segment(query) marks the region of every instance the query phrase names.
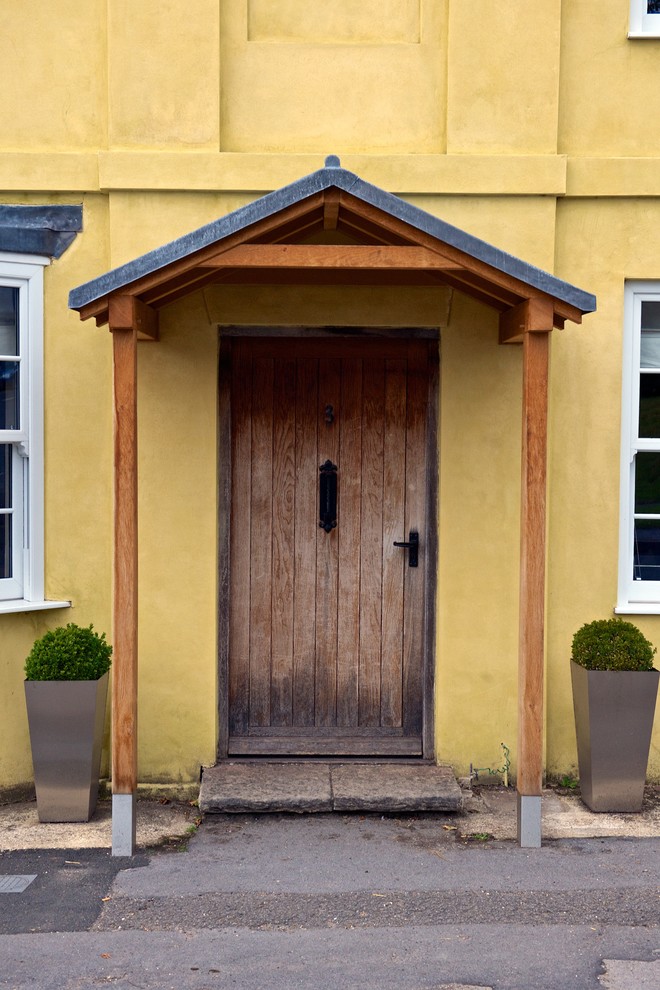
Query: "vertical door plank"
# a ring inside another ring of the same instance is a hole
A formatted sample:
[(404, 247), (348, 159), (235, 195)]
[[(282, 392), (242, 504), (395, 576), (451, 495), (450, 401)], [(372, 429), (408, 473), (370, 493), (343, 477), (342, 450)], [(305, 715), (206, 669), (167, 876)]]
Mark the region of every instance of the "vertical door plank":
[(426, 428), (428, 393), (428, 349), (424, 341), (408, 341), (407, 423), (406, 456), (406, 533), (416, 528), (420, 535), (419, 568), (405, 568), (404, 579), (403, 721), (405, 734), (420, 734), (423, 724), (423, 626), (425, 610), (425, 535), (424, 526), (426, 518)]
[(344, 727), (358, 727), (360, 614), (361, 467), (362, 453), (362, 359), (348, 358), (342, 361), (339, 473), (341, 490), (340, 523), (338, 529), (339, 559), (337, 691), (337, 725)]
[(277, 360), (274, 365), (273, 408), (273, 488), (272, 519), (273, 544), (272, 575), (272, 653), (271, 676), (271, 725), (292, 725), (294, 581), (295, 432), (295, 396), (296, 374), (295, 362), (288, 360)]
[[(336, 726), (337, 660), (338, 545), (338, 532), (336, 528), (327, 533), (318, 526), (317, 537), (316, 672), (315, 725), (320, 726)], [(337, 466), (339, 457), (340, 389), (340, 361), (336, 359), (320, 359), (319, 365), (318, 420), (318, 449), (319, 465), (329, 459)], [(334, 411), (333, 423), (325, 423), (325, 407), (332, 404)], [(317, 510), (318, 504), (319, 471), (318, 466), (315, 486)], [(338, 479), (338, 504), (341, 505), (341, 475)], [(339, 525), (341, 525), (341, 509), (339, 509)]]
[(382, 570), (383, 515), (384, 371), (384, 361), (375, 357), (365, 365), (363, 379), (363, 407), (362, 426), (364, 439), (362, 457), (360, 615), (360, 681), (359, 720), (361, 726), (378, 726), (380, 720)]
[(381, 670), (381, 725), (390, 727), (402, 725), (403, 594), (405, 569), (408, 564), (408, 553), (403, 549), (394, 547), (394, 541), (408, 541), (408, 532), (405, 528), (406, 426), (406, 361), (387, 360), (386, 364), (385, 385), (385, 415), (383, 493), (383, 559), (382, 661)]
[(230, 734), (247, 734), (249, 721), (250, 589), (250, 528), (252, 439), (251, 432), (252, 392), (252, 364), (250, 355), (240, 341), (234, 341), (232, 351), (231, 411), (232, 425), (231, 481), (232, 497), (230, 548), (230, 562), (231, 572), (229, 692)]
[(300, 726), (314, 726), (315, 717), (316, 571), (316, 551), (318, 527), (317, 483), (319, 459), (317, 449), (318, 360), (299, 358), (297, 363), (295, 440), (296, 448), (295, 471), (295, 531), (293, 717), (294, 724)]
[(251, 532), (250, 542), (251, 552), (250, 655), (250, 726), (266, 726), (270, 724), (270, 683), (272, 610), (271, 606), (272, 576), (273, 428), (273, 359), (255, 357), (253, 364)]

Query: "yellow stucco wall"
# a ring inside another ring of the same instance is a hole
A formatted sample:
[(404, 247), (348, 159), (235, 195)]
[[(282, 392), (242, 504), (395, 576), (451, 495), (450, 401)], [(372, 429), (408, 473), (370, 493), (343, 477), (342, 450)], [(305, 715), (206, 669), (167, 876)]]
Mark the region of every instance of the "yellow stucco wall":
[(600, 4), (584, 3), (563, 4), (562, 33), (562, 54), (558, 150), (562, 152), (578, 156), (600, 157), (619, 156), (648, 157), (660, 155), (660, 93), (652, 81), (657, 71), (658, 39), (627, 39), (629, 3), (608, 1)]
[(213, 762), (215, 748), (217, 695), (217, 602), (216, 505), (217, 329), (209, 321), (202, 299), (169, 308), (161, 322), (161, 343), (139, 348), (138, 448), (139, 452), (139, 595), (141, 614), (139, 641), (139, 760), (144, 780), (194, 779), (201, 762)]
[[(527, 0), (364, 0), (277, 0), (83, 0), (26, 0), (0, 9), (0, 203), (83, 203), (84, 231), (46, 273), (46, 595), (74, 601), (71, 611), (0, 616), (0, 789), (27, 782), (31, 771), (21, 684), (23, 659), (33, 639), (51, 625), (71, 619), (111, 630), (112, 472), (111, 348), (107, 333), (66, 310), (68, 289), (320, 167), (330, 152), (365, 179), (597, 295), (598, 313), (553, 335), (550, 412), (546, 763), (550, 772), (569, 772), (575, 765), (568, 659), (571, 635), (582, 622), (611, 614), (616, 597), (623, 288), (625, 278), (660, 278), (660, 95), (655, 81), (659, 41), (627, 40), (627, 2), (529, 4)], [(502, 741), (515, 753), (517, 725), (517, 614), (521, 349), (499, 346), (492, 312), (460, 295), (431, 291), (287, 289), (257, 294), (249, 287), (215, 287), (163, 311), (160, 343), (140, 345), (140, 778), (145, 781), (193, 781), (215, 754), (217, 659), (216, 475), (217, 323), (361, 323), (442, 326), (436, 752), (458, 768), (500, 764)], [(631, 617), (660, 647), (660, 616)], [(657, 725), (649, 772), (660, 778), (660, 729)]]
[(468, 3), (450, 3), (448, 76), (447, 149), (450, 153), (531, 154), (553, 154), (556, 150), (556, 138), (559, 88), (560, 0), (548, 0), (541, 5), (527, 3), (523, 0), (513, 0), (509, 3), (487, 2), (476, 7)]
[[(19, 786), (29, 780), (32, 774), (23, 689), (23, 664), (34, 640), (53, 626), (70, 621), (111, 632), (112, 447), (111, 353), (105, 330), (94, 333), (66, 308), (70, 286), (107, 266), (107, 199), (96, 193), (82, 198), (90, 241), (84, 248), (79, 238), (60, 259), (46, 268), (44, 279), (45, 311), (44, 315), (45, 489), (45, 594), (47, 599), (74, 602), (71, 609), (0, 616), (1, 663), (0, 718), (5, 746), (0, 747), (0, 788)], [(29, 205), (72, 202), (66, 194), (45, 196), (23, 195), (20, 202)], [(106, 734), (103, 762), (107, 768), (108, 731)]]
[(2, 57), (0, 61), (0, 86), (4, 95), (0, 109), (0, 132), (3, 151), (39, 152), (96, 150), (105, 146), (107, 126), (107, 43), (106, 0), (92, 0), (82, 3), (77, 0), (58, 0), (46, 5), (36, 0), (18, 4), (3, 4), (0, 13), (0, 37), (2, 41)]
[[(660, 274), (660, 200), (616, 199), (567, 201), (559, 204), (557, 219), (557, 255), (561, 260), (560, 277), (570, 271), (579, 285), (588, 274), (591, 289), (598, 295), (599, 308), (584, 327), (553, 343), (552, 446), (549, 468), (550, 486), (549, 544), (551, 551), (548, 592), (548, 707), (552, 714), (552, 732), (548, 734), (548, 767), (561, 769), (574, 759), (571, 732), (572, 700), (564, 663), (573, 633), (585, 620), (610, 614), (617, 595), (618, 524), (618, 490), (620, 455), (620, 404), (624, 290), (624, 278), (657, 278)], [(635, 623), (660, 650), (660, 616), (634, 615), (623, 616)], [(660, 775), (660, 740), (657, 718), (649, 765), (650, 775)]]

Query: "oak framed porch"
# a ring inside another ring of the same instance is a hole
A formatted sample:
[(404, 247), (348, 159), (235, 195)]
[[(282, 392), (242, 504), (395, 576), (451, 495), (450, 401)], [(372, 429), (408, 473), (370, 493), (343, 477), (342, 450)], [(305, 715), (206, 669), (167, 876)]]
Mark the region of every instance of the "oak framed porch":
[(115, 656), (112, 711), (113, 855), (132, 855), (135, 847), (135, 796), (137, 785), (137, 339), (158, 340), (158, 309), (212, 283), (372, 285), (447, 285), (484, 303), (499, 313), (500, 344), (523, 346), (522, 461), (520, 543), (519, 670), (517, 773), (519, 842), (528, 847), (541, 843), (541, 789), (543, 766), (543, 715), (548, 361), (550, 332), (568, 321), (581, 322), (582, 315), (595, 309), (595, 297), (463, 232), (359, 179), (330, 157), (322, 169), (203, 228), (72, 291), (70, 307), (110, 329), (113, 339), (115, 442), (114, 631)]

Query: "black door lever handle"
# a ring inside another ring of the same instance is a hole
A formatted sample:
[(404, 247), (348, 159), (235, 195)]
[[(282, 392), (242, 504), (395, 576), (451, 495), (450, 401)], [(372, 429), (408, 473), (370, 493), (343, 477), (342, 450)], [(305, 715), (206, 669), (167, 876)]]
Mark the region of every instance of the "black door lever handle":
[(409, 534), (409, 541), (403, 542), (394, 541), (393, 546), (408, 549), (408, 567), (418, 567), (419, 534), (416, 530), (411, 530)]

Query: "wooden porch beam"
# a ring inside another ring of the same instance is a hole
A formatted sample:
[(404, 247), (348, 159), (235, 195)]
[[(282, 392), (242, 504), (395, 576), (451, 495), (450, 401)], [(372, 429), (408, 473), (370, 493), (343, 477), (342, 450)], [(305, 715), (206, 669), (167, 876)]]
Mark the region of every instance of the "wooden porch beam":
[(111, 326), (113, 345), (114, 391), (114, 572), (112, 698), (112, 780), (113, 800), (112, 823), (112, 854), (118, 856), (131, 856), (135, 850), (135, 804), (137, 784), (137, 483), (137, 328)]
[(523, 400), (520, 574), (519, 630), (518, 744), (517, 749), (518, 837), (520, 846), (536, 847), (541, 845), (541, 796), (543, 761), (544, 648), (547, 436), (549, 337), (548, 332), (525, 332), (523, 338)]
[(512, 343), (522, 343), (524, 333), (535, 332), (551, 332), (553, 328), (554, 315), (553, 300), (549, 298), (531, 297), (500, 314), (499, 329), (499, 344)]
[(410, 246), (287, 244), (244, 244), (223, 252), (216, 257), (207, 259), (200, 263), (200, 268), (239, 268), (298, 269), (318, 268), (351, 269), (424, 270), (437, 271), (461, 269), (459, 264), (423, 247)]
[(108, 309), (109, 327), (112, 331), (117, 330), (130, 330), (136, 328), (138, 339), (148, 339), (154, 341), (159, 340), (159, 326), (158, 313), (135, 296), (127, 294), (110, 295)]
[(104, 325), (107, 321), (108, 301), (108, 297), (104, 295), (101, 299), (95, 300), (81, 307), (78, 312), (81, 322), (91, 318), (95, 318), (96, 324), (98, 326)]
[(323, 205), (323, 226), (324, 230), (336, 230), (337, 226), (340, 200), (338, 189), (334, 187), (325, 191)]

